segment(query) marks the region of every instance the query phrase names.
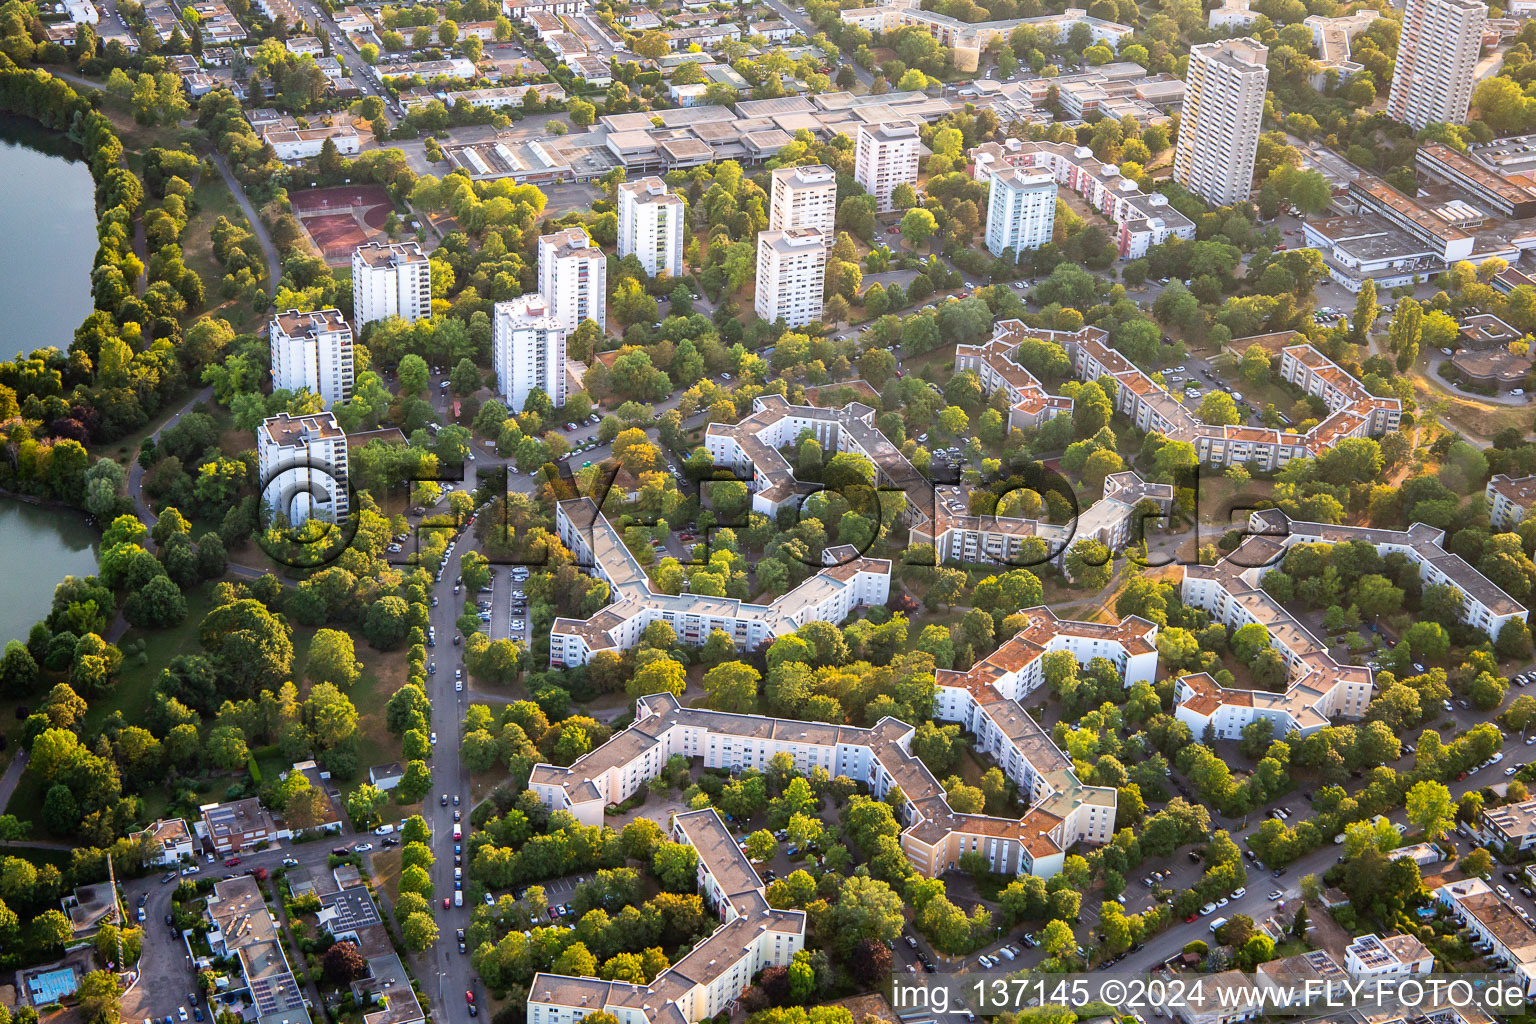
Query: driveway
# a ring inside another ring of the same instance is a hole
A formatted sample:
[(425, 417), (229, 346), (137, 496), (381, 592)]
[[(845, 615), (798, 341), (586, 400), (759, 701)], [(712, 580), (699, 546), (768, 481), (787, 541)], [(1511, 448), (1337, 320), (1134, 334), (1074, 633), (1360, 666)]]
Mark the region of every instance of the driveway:
[(181, 935), (165, 925), (164, 918), (170, 911), (171, 897), (177, 883), (160, 883), (163, 871), (144, 879), (137, 880), (126, 887), (128, 914), (135, 914), (139, 895), (147, 894), (145, 936), (140, 962), (140, 978), (134, 989), (122, 997), (122, 1015), (124, 1020), (162, 1019), (182, 1005), (192, 1009), (186, 997), (195, 990), (194, 979)]

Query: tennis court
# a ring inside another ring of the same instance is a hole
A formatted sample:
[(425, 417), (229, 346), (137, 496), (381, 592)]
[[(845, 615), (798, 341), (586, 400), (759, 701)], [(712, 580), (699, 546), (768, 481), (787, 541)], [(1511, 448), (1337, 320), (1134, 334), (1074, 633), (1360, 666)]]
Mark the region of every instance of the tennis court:
[(357, 223), (352, 214), (305, 217), (301, 223), (319, 249), (327, 263), (332, 265), (350, 261), (352, 251), (369, 240), (369, 235)]
[(372, 207), (390, 203), (389, 197), (383, 186), (371, 184), (361, 184), (289, 192), (289, 200), (293, 213), (299, 217), (336, 212), (362, 211)]

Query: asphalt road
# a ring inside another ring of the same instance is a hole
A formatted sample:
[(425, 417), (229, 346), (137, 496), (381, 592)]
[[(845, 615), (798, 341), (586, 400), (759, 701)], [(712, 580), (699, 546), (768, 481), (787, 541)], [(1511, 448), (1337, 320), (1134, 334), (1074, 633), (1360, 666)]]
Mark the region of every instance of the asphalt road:
[[(463, 553), (474, 548), (468, 529), (464, 541), (456, 545), (431, 593), (439, 602), (430, 612), (429, 621), (436, 631), (436, 645), (429, 649), (429, 660), (437, 665), (426, 686), (433, 705), (431, 726), (437, 738), (431, 765), (435, 784), (421, 812), (433, 830), (435, 906), (440, 932), (439, 945), (426, 957), (435, 979), (426, 978), (426, 992), (445, 1008), (457, 1006), (465, 990), (483, 992), (467, 955), (459, 954), (454, 932), (469, 925), (472, 906), (442, 908), (441, 900), (455, 892), (452, 800), (457, 796), (465, 833), (471, 802), (470, 779), (459, 758), (463, 719), (469, 704), (479, 698), (466, 677), (464, 691), (455, 690), (454, 670), (463, 668), (462, 645), (454, 645), (455, 623), (465, 606), (487, 595), (453, 594)], [(500, 567), (493, 585), (488, 636), (495, 638), (512, 637), (528, 643), (527, 629), (514, 635), (509, 629), (510, 593), (516, 586), (507, 567)], [(508, 462), (476, 441), (474, 462), (468, 462), (462, 488), (475, 490), (482, 474), (498, 476)], [(531, 495), (536, 478), (520, 473), (506, 476), (508, 490)], [(430, 385), (435, 405), (444, 413), (449, 402), (442, 375), (433, 375)], [(611, 455), (610, 444), (569, 459), (573, 469), (585, 461), (597, 463)], [(653, 407), (659, 413), (677, 407), (682, 394), (675, 393)], [(576, 443), (594, 436), (596, 427), (585, 426), (567, 435)], [(691, 427), (703, 421), (702, 412), (686, 422)], [(449, 807), (441, 806), (441, 795), (448, 795)]]

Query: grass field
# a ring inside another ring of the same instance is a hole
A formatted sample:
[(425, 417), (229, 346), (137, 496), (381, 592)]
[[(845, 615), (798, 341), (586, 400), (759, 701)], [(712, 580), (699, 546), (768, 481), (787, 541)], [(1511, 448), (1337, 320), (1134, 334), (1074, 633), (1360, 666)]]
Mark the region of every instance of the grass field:
[[(120, 642), (124, 647), (142, 638), (145, 644), (146, 664), (138, 656), (127, 656), (113, 691), (91, 700), (83, 727), (85, 735), (97, 733), (115, 712), (130, 724), (142, 722), (161, 668), (177, 655), (201, 653), (198, 634), (200, 624), (212, 606), (207, 583), (188, 592), (188, 616), (176, 627), (162, 631), (129, 630)], [(340, 785), (344, 796), (367, 780), (366, 767), (398, 758), (399, 742), (385, 727), (384, 702), (405, 680), (405, 659), (401, 652), (380, 653), (370, 649), (358, 634), (352, 636), (364, 672), (347, 695), (358, 709), (358, 777)], [(45, 787), (31, 772), (24, 774), (7, 810), (25, 820), (34, 821), (42, 806)], [(292, 678), (300, 684), (301, 696), (309, 691), (303, 674), (315, 628), (295, 625), (292, 636), (294, 651)], [(258, 750), (258, 767), (265, 782), (273, 781), (290, 763), (272, 748)], [(169, 794), (152, 788), (144, 794), (148, 814), (162, 812), (169, 803)], [(213, 779), (199, 788), (204, 796), (223, 789), (228, 779)], [(21, 720), (12, 716), (18, 728)]]
[(213, 172), (204, 174), (196, 184), (193, 197), (196, 208), (182, 236), (185, 263), (202, 277), (209, 306), (207, 315), (227, 319), (238, 333), (252, 331), (260, 326), (261, 313), (253, 309), (249, 302), (238, 300), (224, 301), (218, 293), (225, 271), (214, 257), (210, 233), (221, 215), (238, 226), (250, 227), (249, 223), (220, 175)]
[(119, 646), (125, 646), (143, 638), (148, 664), (138, 664), (139, 658), (126, 657), (116, 686), (110, 694), (92, 699), (85, 718), (83, 733), (93, 735), (114, 712), (120, 712), (129, 723), (141, 721), (161, 668), (177, 655), (201, 653), (197, 630), (212, 605), (208, 585), (204, 584), (186, 592), (188, 611), (186, 618), (177, 626), (163, 631), (149, 631), (130, 628), (119, 642)]
[(1530, 406), (1506, 406), (1480, 402), (1447, 392), (1423, 372), (1415, 371), (1412, 375), (1416, 398), (1426, 413), (1437, 410), (1454, 426), (1477, 440), (1486, 441), (1503, 429), (1514, 427), (1528, 434), (1532, 425), (1532, 412)]

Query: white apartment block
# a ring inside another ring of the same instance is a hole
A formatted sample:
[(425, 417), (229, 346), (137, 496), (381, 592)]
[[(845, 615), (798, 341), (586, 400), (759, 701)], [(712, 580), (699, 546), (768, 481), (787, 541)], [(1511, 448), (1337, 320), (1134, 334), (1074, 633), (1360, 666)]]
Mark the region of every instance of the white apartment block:
[(681, 198), (671, 192), (660, 178), (651, 176), (620, 183), (618, 187), (618, 253), (621, 258), (632, 254), (636, 256), (648, 275), (654, 278), (665, 274), (676, 279), (683, 274), (683, 255), (685, 243), (684, 204)]
[(1356, 978), (1429, 974), (1433, 969), (1434, 957), (1419, 939), (1410, 935), (1398, 935), (1382, 938), (1372, 933), (1357, 938), (1345, 949), (1345, 971)]
[(1488, 8), (1477, 0), (1407, 0), (1399, 48), (1387, 104), (1387, 115), (1420, 131), (1431, 121), (1454, 125), (1466, 123)]
[(1455, 917), (1472, 932), (1474, 939), (1491, 947), (1490, 958), (1500, 962), (1524, 985), (1527, 996), (1536, 995), (1536, 928), (1517, 914), (1514, 905), (1497, 893), (1482, 878), (1472, 877), (1444, 885), (1432, 892), (1435, 899), (1450, 910)]
[(497, 385), (509, 409), (519, 413), (524, 410), (529, 394), (536, 388), (542, 389), (556, 407), (564, 406), (566, 398), (565, 366), (567, 327), (554, 316), (546, 297), (535, 293), (495, 304), (493, 315), (492, 364), (497, 376)]
[(539, 291), (549, 305), (551, 313), (567, 331), (573, 331), (585, 320), (590, 319), (606, 330), (606, 257), (580, 226), (539, 237), (537, 263)]
[(1144, 193), (1135, 182), (1121, 175), (1118, 166), (1097, 160), (1091, 149), (1070, 143), (1030, 142), (1009, 137), (1001, 143), (987, 142), (969, 151), (974, 180), (986, 184), (997, 170), (1008, 167), (1029, 171), (1038, 170), (1052, 175), (1058, 186), (1074, 191), (1112, 222), (1120, 257), (1127, 260), (1144, 256), (1150, 248), (1176, 237), (1192, 242), (1195, 237), (1195, 224), (1169, 204), (1167, 197), (1159, 193)]
[(829, 246), (822, 232), (813, 228), (760, 231), (758, 238), (757, 271), (755, 295), (755, 312), (759, 318), (771, 322), (781, 319), (790, 327), (799, 327), (819, 320), (823, 312), (823, 295), (827, 257)]
[(286, 389), (295, 392), (305, 389), (321, 398), (325, 409), (350, 400), (354, 379), (353, 332), (338, 309), (306, 312), (292, 310), (274, 315), (269, 326), (271, 370), (274, 390)]
[(1491, 524), (1496, 528), (1510, 530), (1528, 516), (1536, 502), (1536, 476), (1511, 478), (1503, 474), (1495, 474), (1490, 480), (1485, 492)]
[(859, 557), (850, 546), (834, 547), (827, 552), (828, 566), (782, 597), (765, 606), (732, 598), (688, 594), (672, 595), (655, 592), (642, 566), (624, 544), (619, 532), (587, 497), (557, 503), (556, 523), (559, 540), (610, 585), (613, 602), (587, 620), (556, 618), (550, 631), (550, 661), (555, 668), (585, 664), (598, 650), (626, 650), (638, 643), (645, 628), (653, 622), (667, 621), (682, 642), (701, 647), (715, 629), (725, 632), (740, 650), (753, 651), (811, 621), (841, 622), (859, 607), (884, 604), (889, 598), (890, 561)]
[(918, 179), (918, 168), (921, 145), (918, 122), (910, 120), (898, 120), (879, 124), (860, 124), (857, 134), (855, 160), (855, 181), (876, 199), (878, 211), (887, 212), (893, 209), (892, 196), (897, 185), (903, 182), (915, 186)]
[(1116, 664), (1128, 682), (1152, 680), (1156, 668), (1155, 624), (1132, 616), (1117, 626), (1060, 621), (1045, 607), (1028, 610), (1030, 624), (998, 651), (966, 672), (940, 671), (934, 717), (963, 724), (1018, 785), (1030, 809), (1018, 820), (953, 811), (941, 785), (910, 751), (914, 727), (887, 716), (871, 729), (686, 708), (669, 692), (639, 698), (635, 724), (567, 768), (536, 764), (528, 786), (548, 808), (566, 810), (585, 824), (601, 824), (605, 805), (625, 800), (661, 771), (670, 756), (699, 757), (706, 768), (765, 768), (777, 753), (790, 753), (800, 773), (820, 769), (865, 783), (882, 800), (897, 786), (906, 801), (897, 818), (904, 823), (901, 846), (917, 871), (930, 878), (956, 868), (964, 852), (983, 852), (996, 872), (1048, 877), (1061, 871), (1067, 849), (1078, 843), (1103, 844), (1112, 837), (1117, 799), (1114, 789), (1083, 785), (1069, 759), (1017, 701), (1043, 683), (1042, 656), (1052, 651), (1067, 651), (1082, 663), (1101, 655)]
[(1187, 606), (1207, 611), (1214, 620), (1234, 630), (1255, 622), (1266, 627), (1272, 647), (1285, 659), (1289, 687), (1284, 693), (1225, 689), (1203, 672), (1178, 679), (1176, 716), (1199, 737), (1209, 727), (1218, 738), (1236, 739), (1247, 724), (1262, 718), (1273, 722), (1276, 736), (1294, 730), (1306, 735), (1322, 727), (1333, 717), (1360, 718), (1366, 711), (1373, 687), (1370, 669), (1337, 662), (1329, 647), (1261, 587), (1264, 574), (1281, 564), (1287, 547), (1297, 544), (1369, 543), (1383, 557), (1399, 553), (1417, 566), (1424, 583), (1453, 586), (1464, 595), (1463, 620), (1494, 637), (1506, 622), (1527, 619), (1527, 610), (1464, 560), (1441, 547), (1445, 532), (1418, 522), (1401, 531), (1293, 521), (1277, 508), (1252, 513), (1246, 540), (1214, 566), (1184, 565), (1181, 598)]
[(694, 847), (698, 854), (697, 885), (707, 907), (719, 917), (720, 927), (647, 985), (539, 972), (528, 988), (526, 1010), (527, 1024), (575, 1024), (588, 1014), (605, 1010), (624, 1024), (690, 1024), (729, 1009), (758, 972), (770, 966), (787, 966), (804, 946), (806, 923), (805, 911), (773, 909), (768, 904), (763, 883), (717, 812), (712, 808), (676, 814), (669, 831), (671, 840)]
[(1002, 168), (991, 176), (985, 238), (987, 247), (993, 255), (1002, 258), (1006, 250), (1012, 250), (1015, 263), (1024, 252), (1039, 248), (1052, 240), (1057, 192), (1055, 180), (1049, 173), (1028, 172), (1013, 168)]
[[(903, 491), (906, 499), (904, 513), (913, 543), (932, 543), (940, 559), (1018, 564), (1028, 540), (1039, 537), (1046, 545), (1046, 559), (1064, 570), (1065, 556), (1074, 538), (1093, 537), (1116, 551), (1131, 538), (1136, 521), (1148, 505), (1166, 514), (1175, 495), (1168, 484), (1148, 484), (1130, 471), (1106, 477), (1102, 499), (1065, 525), (1022, 518), (968, 515), (963, 494), (933, 485), (874, 425), (875, 409), (854, 401), (841, 409), (791, 405), (782, 396), (766, 395), (754, 400), (754, 411), (736, 424), (711, 424), (706, 428), (705, 445), (717, 467), (730, 469), (750, 485), (753, 511), (772, 519), (783, 506), (799, 501), (805, 486), (796, 481), (792, 467), (779, 451), (808, 431), (829, 451), (858, 453), (876, 466), (878, 484)], [(1037, 401), (1060, 412), (1071, 413), (1071, 399), (1047, 395), (1035, 382), (1034, 391), (1020, 405)], [(1006, 321), (997, 328), (1000, 335), (1010, 329), (1025, 330), (1019, 321)], [(1027, 370), (1014, 366), (1031, 383)], [(957, 357), (957, 370), (966, 368)]]
[(370, 242), (357, 248), (352, 256), (354, 312), (354, 323), (359, 329), (368, 323), (396, 315), (409, 321), (431, 319), (431, 263), (416, 240), (398, 243)]
[(312, 516), (332, 522), (345, 521), (349, 512), (347, 441), (333, 414), (328, 412), (295, 417), (284, 412), (265, 420), (256, 432), (259, 478), (261, 482), (263, 503), (272, 513), (284, 516), (295, 527)]
[(965, 70), (976, 70), (981, 53), (994, 40), (1006, 40), (1021, 26), (1033, 27), (1044, 37), (1060, 44), (1067, 42), (1074, 27), (1081, 25), (1088, 27), (1091, 44), (1103, 43), (1115, 50), (1136, 31), (1134, 27), (1091, 16), (1082, 8), (1068, 7), (1060, 13), (1030, 18), (977, 22), (967, 22), (952, 16), (921, 8), (917, 3), (902, 1), (868, 7), (844, 9), (840, 12), (841, 20), (876, 33), (889, 33), (908, 25), (920, 27), (944, 46), (953, 50), (956, 67)]
[(1184, 105), (1174, 163), (1174, 179), (1212, 205), (1221, 206), (1247, 199), (1251, 194), (1254, 161), (1263, 113), (1268, 76), (1267, 47), (1248, 37), (1193, 46), (1189, 57)]
[(825, 243), (830, 247), (835, 237), (835, 222), (837, 195), (836, 176), (832, 169), (823, 165), (804, 165), (775, 169), (770, 174), (770, 206), (768, 228), (774, 231), (786, 231), (803, 228), (817, 229), (823, 233)]
[(1072, 334), (1038, 331), (1032, 333), (1061, 342), (1073, 360), (1075, 375), (1087, 381), (1110, 375), (1119, 383), (1116, 405), (1141, 431), (1157, 431), (1169, 439), (1191, 443), (1202, 463), (1219, 466), (1242, 462), (1266, 471), (1282, 467), (1294, 457), (1315, 457), (1345, 438), (1374, 436), (1397, 429), (1401, 421), (1400, 401), (1371, 395), (1360, 382), (1308, 344), (1295, 345), (1282, 350), (1281, 377), (1325, 401), (1331, 413), (1306, 433), (1240, 425), (1214, 426), (1205, 424), (1170, 393), (1108, 344), (1108, 334), (1097, 328), (1086, 328)]

